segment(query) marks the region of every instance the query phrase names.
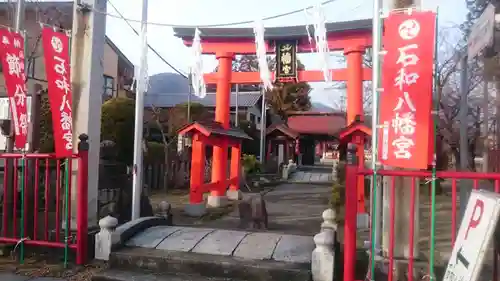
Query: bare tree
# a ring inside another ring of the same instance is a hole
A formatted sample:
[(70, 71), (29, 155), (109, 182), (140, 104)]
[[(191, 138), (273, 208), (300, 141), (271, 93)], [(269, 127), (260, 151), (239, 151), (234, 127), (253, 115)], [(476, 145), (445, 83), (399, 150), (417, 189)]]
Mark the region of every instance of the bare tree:
[[(439, 57), (437, 71), (437, 98), (439, 102), (438, 128), (437, 135), (439, 140), (443, 142), (443, 151), (437, 151), (438, 155), (445, 157), (445, 155), (453, 155), (456, 163), (460, 161), (459, 131), (460, 125), (459, 115), (461, 94), (460, 83), (460, 69), (459, 65), (461, 57), (464, 53), (466, 44), (463, 38), (457, 42), (452, 42), (448, 40), (450, 32), (456, 31), (456, 29), (449, 29), (439, 33)], [(480, 154), (483, 147), (481, 129), (483, 122), (488, 122), (491, 131), (493, 123), (491, 120), (484, 120), (483, 115), (482, 102), (483, 98), (481, 87), (483, 80), (483, 66), (481, 62), (477, 60), (469, 61), (467, 82), (468, 82), (467, 96), (468, 108), (468, 122), (467, 126), (468, 142), (468, 166), (470, 170), (475, 170), (475, 156)]]
[(164, 114), (162, 114), (162, 109), (158, 108), (154, 105), (151, 105), (151, 112), (152, 120), (150, 120), (154, 122), (156, 128), (160, 131), (162, 138), (162, 142), (164, 146), (164, 161), (165, 169), (164, 167), (163, 179), (164, 189), (166, 192), (169, 176), (169, 169), (170, 165), (169, 154), (171, 146), (178, 138), (171, 138), (170, 141), (167, 139), (167, 135), (165, 131), (165, 128), (163, 124), (165, 124), (166, 120), (162, 120)]

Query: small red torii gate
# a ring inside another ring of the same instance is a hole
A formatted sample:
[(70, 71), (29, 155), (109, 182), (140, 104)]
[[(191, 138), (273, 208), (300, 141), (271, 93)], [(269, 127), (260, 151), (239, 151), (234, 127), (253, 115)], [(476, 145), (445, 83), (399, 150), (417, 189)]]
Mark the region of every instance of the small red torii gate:
[[(230, 130), (230, 100), (231, 84), (261, 84), (259, 72), (232, 72), (232, 65), (235, 55), (244, 55), (255, 54), (256, 50), (254, 33), (252, 28), (200, 28), (202, 49), (203, 54), (215, 55), (219, 63), (218, 72), (205, 74), (204, 77), (206, 84), (217, 84), (215, 121), (221, 124), (224, 129)], [(326, 24), (328, 46), (331, 51), (342, 50), (347, 59), (347, 69), (330, 69), (331, 76), (334, 81), (346, 81), (347, 87), (347, 126), (359, 119), (363, 120), (363, 81), (371, 80), (371, 69), (363, 67), (363, 55), (372, 43), (372, 20), (357, 20), (346, 22), (330, 23)], [(281, 44), (293, 44), (295, 53), (293, 55), (295, 62), (293, 75), (285, 75), (279, 70), (281, 61), (277, 58), (277, 72), (273, 75), (274, 80), (282, 81), (313, 82), (324, 82), (323, 72), (318, 70), (296, 70), (296, 53), (309, 53), (315, 49), (314, 42), (310, 43), (306, 26), (291, 26), (287, 27), (273, 27), (264, 29), (267, 53), (279, 53)], [(227, 146), (222, 143), (213, 147), (212, 180), (224, 185), (227, 171)], [(195, 28), (174, 28), (175, 36), (181, 38), (186, 46), (192, 46), (195, 32)], [(220, 192), (226, 190), (227, 186), (220, 186), (211, 191), (211, 196), (220, 197), (225, 196)], [(364, 210), (364, 194), (363, 185), (360, 183), (358, 193), (363, 199), (359, 202)], [(364, 157), (364, 140), (357, 138), (360, 142), (357, 147), (361, 151), (357, 154)], [(309, 34), (313, 34), (312, 27), (309, 27)], [(222, 203), (225, 200), (214, 200)], [(359, 177), (361, 182), (363, 182), (363, 177)]]

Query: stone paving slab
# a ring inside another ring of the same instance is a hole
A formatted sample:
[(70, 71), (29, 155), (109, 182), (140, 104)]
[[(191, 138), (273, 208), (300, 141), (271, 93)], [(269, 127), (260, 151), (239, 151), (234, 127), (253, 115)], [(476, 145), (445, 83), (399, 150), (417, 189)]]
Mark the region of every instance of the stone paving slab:
[(291, 175), (290, 182), (303, 183), (313, 183), (324, 182), (328, 182), (332, 181), (333, 177), (332, 179), (331, 171), (325, 172), (319, 172), (297, 171)]
[(248, 233), (247, 232), (226, 230), (217, 230), (205, 236), (193, 249), (192, 252), (209, 254), (222, 255), (231, 255), (236, 248)]
[(242, 258), (260, 260), (267, 260), (271, 259), (276, 245), (282, 236), (281, 234), (269, 233), (251, 233), (244, 238), (234, 252), (233, 256)]
[(257, 260), (273, 260), (286, 262), (305, 263), (311, 261), (311, 254), (315, 246), (312, 237), (308, 236), (292, 235), (273, 233), (252, 232), (235, 230), (224, 230), (204, 228), (186, 227), (161, 226), (151, 228), (137, 235), (128, 245), (144, 248), (155, 248), (160, 250), (199, 253), (223, 256), (231, 256), (248, 259)]
[(173, 233), (180, 230), (180, 227), (170, 226), (156, 226), (147, 229), (139, 234), (135, 236), (126, 243), (126, 246), (130, 246), (148, 248), (155, 248), (167, 237)]
[(204, 237), (213, 232), (217, 230), (213, 229), (184, 227), (170, 235), (159, 244), (156, 249), (164, 250), (179, 251), (188, 252), (192, 250)]
[(307, 262), (311, 262), (312, 251), (315, 247), (312, 237), (293, 235), (283, 235), (279, 241), (274, 251), (272, 258), (277, 261), (292, 262), (301, 262), (305, 263)]

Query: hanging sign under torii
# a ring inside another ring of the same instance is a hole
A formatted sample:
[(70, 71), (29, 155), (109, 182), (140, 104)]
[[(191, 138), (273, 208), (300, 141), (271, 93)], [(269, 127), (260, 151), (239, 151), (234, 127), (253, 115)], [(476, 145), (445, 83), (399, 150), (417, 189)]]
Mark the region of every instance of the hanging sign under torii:
[(289, 40), (287, 41), (278, 41), (275, 43), (276, 47), (276, 66), (275, 77), (277, 81), (282, 82), (297, 81), (297, 62), (297, 41)]

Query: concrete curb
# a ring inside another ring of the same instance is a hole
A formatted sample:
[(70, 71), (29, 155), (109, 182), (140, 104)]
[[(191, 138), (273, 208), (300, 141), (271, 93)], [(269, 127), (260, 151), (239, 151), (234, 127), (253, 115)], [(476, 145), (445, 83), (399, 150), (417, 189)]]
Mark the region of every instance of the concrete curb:
[(110, 264), (112, 268), (127, 270), (138, 270), (144, 272), (151, 272), (159, 274), (173, 274), (177, 273), (186, 274), (195, 274), (200, 276), (220, 278), (234, 278), (238, 280), (253, 280), (270, 281), (274, 280), (305, 281), (311, 280), (310, 263), (301, 263), (279, 262), (272, 260), (252, 260), (223, 256), (218, 256), (214, 259), (214, 255), (200, 254), (191, 252), (187, 253), (181, 252), (139, 248), (131, 248), (118, 252), (112, 253), (110, 257)]
[(167, 226), (170, 224), (166, 218), (153, 216), (155, 217), (143, 217), (136, 220), (130, 221), (124, 224), (117, 227), (113, 234), (113, 239), (112, 252), (117, 250), (124, 246), (127, 241), (137, 234), (149, 228), (156, 226)]

